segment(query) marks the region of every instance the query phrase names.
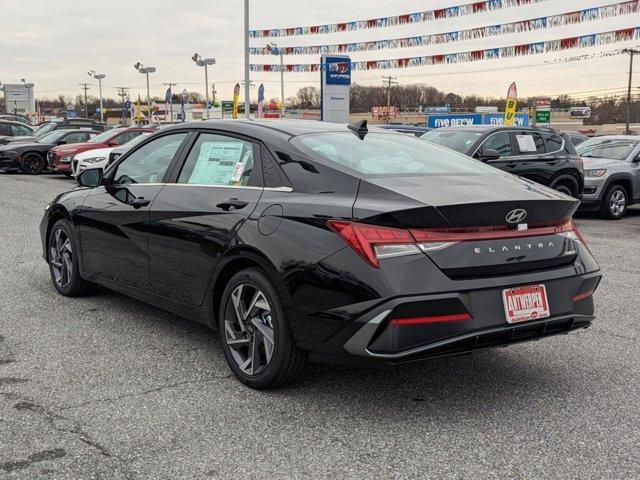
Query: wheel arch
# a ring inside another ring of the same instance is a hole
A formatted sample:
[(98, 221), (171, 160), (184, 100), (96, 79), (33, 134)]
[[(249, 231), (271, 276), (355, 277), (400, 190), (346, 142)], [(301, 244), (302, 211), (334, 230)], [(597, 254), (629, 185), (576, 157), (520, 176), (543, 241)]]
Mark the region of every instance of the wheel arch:
[(205, 305), (210, 321), (210, 326), (218, 329), (218, 311), (225, 288), (231, 278), (240, 271), (249, 268), (258, 268), (266, 274), (280, 294), (285, 308), (291, 309), (293, 303), (282, 278), (278, 270), (265, 254), (253, 247), (243, 245), (230, 248), (220, 260), (210, 282), (205, 301)]
[(581, 194), (581, 190), (579, 182), (574, 175), (571, 170), (565, 170), (556, 175), (552, 180), (549, 185), (552, 189), (561, 184), (570, 183), (575, 192), (576, 196)]
[(48, 244), (51, 231), (53, 226), (60, 220), (66, 219), (70, 221), (71, 219), (69, 212), (62, 206), (58, 204), (55, 204), (51, 206), (48, 216), (48, 219), (45, 238), (46, 246), (45, 250), (46, 256), (46, 261), (49, 262), (49, 257)]

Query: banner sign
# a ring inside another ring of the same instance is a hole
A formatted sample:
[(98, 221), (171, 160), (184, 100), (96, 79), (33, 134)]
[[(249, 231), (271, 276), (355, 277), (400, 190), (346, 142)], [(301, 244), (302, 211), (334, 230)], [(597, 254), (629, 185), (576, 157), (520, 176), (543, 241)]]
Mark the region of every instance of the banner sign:
[[(626, 15), (640, 13), (640, 4), (639, 0), (633, 0), (577, 11), (501, 24), (497, 24), (469, 29), (409, 37), (347, 43), (282, 47), (277, 50), (284, 55), (312, 55), (338, 53), (343, 54), (347, 53), (427, 46), (506, 35), (515, 33), (530, 32), (600, 20)], [(273, 55), (273, 50), (270, 46), (248, 48), (251, 55)]]
[(397, 118), (397, 107), (393, 106), (388, 107), (386, 106), (378, 106), (372, 108), (372, 118)]
[(478, 14), (489, 11), (493, 11), (545, 2), (548, 0), (484, 0), (457, 6), (448, 7), (387, 17), (352, 21), (347, 22), (314, 26), (286, 27), (288, 28), (251, 30), (248, 35), (253, 38), (262, 38), (326, 34), (367, 29), (394, 27), (400, 25), (421, 23)]
[(454, 114), (452, 115), (442, 115), (430, 116), (428, 117), (427, 126), (430, 128), (436, 128), (456, 126), (482, 125), (482, 115), (478, 114)]
[(234, 87), (233, 98), (233, 103), (232, 116), (233, 120), (238, 118), (238, 103), (240, 90), (240, 86), (238, 82)]
[(504, 126), (510, 126), (514, 124), (516, 111), (517, 107), (517, 91), (516, 84), (515, 82), (510, 85), (507, 95), (507, 98), (504, 117)]
[[(640, 26), (630, 28), (580, 36), (511, 46), (445, 54), (380, 60), (371, 60), (350, 62), (350, 69), (359, 71), (392, 69), (449, 64), (455, 64), (487, 60), (504, 59), (591, 47), (635, 40), (640, 40)], [(285, 64), (281, 66), (277, 64), (251, 64), (249, 69), (253, 72), (279, 72), (283, 70), (287, 72), (316, 72), (324, 69), (321, 64)]]

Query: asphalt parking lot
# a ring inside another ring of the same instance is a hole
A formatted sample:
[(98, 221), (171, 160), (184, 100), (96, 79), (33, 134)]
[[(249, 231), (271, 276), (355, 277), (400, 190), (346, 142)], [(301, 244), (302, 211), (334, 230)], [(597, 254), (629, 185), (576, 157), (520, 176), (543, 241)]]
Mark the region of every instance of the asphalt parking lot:
[(391, 370), (369, 370), (314, 365), (304, 383), (275, 392), (255, 392), (235, 380), (226, 366), (217, 335), (199, 325), (104, 289), (86, 298), (68, 299), (57, 295), (50, 283), (48, 269), (42, 259), (38, 226), (44, 207), (58, 193), (73, 187), (73, 181), (57, 176), (0, 175), (0, 478), (168, 478), (591, 478), (640, 479), (640, 294), (640, 209), (634, 208), (623, 221), (609, 222), (583, 215), (577, 220), (605, 274), (596, 296), (598, 318), (592, 328), (569, 335), (458, 358), (439, 359)]

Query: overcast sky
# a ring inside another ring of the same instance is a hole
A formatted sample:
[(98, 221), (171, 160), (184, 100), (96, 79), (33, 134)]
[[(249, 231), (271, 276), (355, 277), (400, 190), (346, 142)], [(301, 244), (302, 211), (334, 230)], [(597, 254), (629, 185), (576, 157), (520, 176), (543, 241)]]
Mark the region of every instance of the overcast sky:
[[(115, 86), (131, 87), (132, 98), (145, 94), (144, 76), (133, 70), (136, 62), (158, 67), (151, 80), (152, 95), (164, 95), (163, 82), (178, 82), (178, 92), (185, 88), (204, 92), (204, 72), (189, 59), (194, 52), (218, 59), (208, 76), (215, 83), (219, 96), (230, 100), (234, 84), (243, 78), (243, 0), (191, 0), (180, 2), (165, 0), (31, 0), (27, 2), (2, 2), (2, 34), (0, 38), (0, 82), (12, 83), (24, 78), (36, 84), (36, 97), (53, 97), (60, 93), (74, 96), (82, 92), (79, 82), (97, 83), (85, 74), (90, 68), (105, 74), (104, 96), (116, 97)], [(425, 82), (448, 92), (503, 96), (510, 82), (517, 81), (520, 95), (577, 93), (623, 88), (626, 84), (628, 57), (620, 56), (560, 64), (531, 66), (545, 61), (586, 53), (593, 53), (634, 45), (622, 43), (603, 47), (573, 50), (548, 56), (540, 55), (515, 59), (382, 71), (354, 72), (353, 81), (365, 84), (380, 84), (382, 75), (395, 75), (401, 83)], [(250, 28), (284, 27), (330, 23), (400, 14), (468, 3), (464, 0), (355, 0), (251, 0)], [(539, 17), (612, 3), (616, 0), (551, 0), (540, 4), (459, 18), (392, 28), (278, 39), (281, 46), (306, 45), (391, 38), (439, 33)], [(428, 55), (512, 45), (640, 26), (639, 15), (627, 15), (612, 19), (547, 30), (432, 46), (352, 54), (352, 59), (360, 60)], [(285, 76), (287, 97), (304, 85), (319, 85), (319, 74), (290, 73)], [(264, 81), (267, 98), (279, 96), (279, 73), (257, 73), (251, 78), (258, 84)], [(318, 56), (285, 56), (285, 63), (318, 63)], [(254, 56), (251, 63), (271, 63), (276, 57)], [(254, 39), (251, 46), (263, 46), (265, 39)], [(89, 92), (97, 96), (96, 85)]]

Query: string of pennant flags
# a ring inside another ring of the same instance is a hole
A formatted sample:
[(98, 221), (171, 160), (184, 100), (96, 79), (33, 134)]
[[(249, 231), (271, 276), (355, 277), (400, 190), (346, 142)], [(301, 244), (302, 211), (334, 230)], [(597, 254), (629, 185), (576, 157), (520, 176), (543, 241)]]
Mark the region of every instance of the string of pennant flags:
[(270, 29), (250, 30), (249, 35), (253, 38), (264, 38), (326, 34), (367, 29), (374, 29), (409, 24), (421, 23), (444, 19), (454, 18), (527, 5), (550, 1), (548, 0), (487, 0), (478, 1), (462, 5), (393, 16), (331, 24)]
[[(392, 59), (380, 60), (354, 61), (350, 62), (351, 70), (377, 70), (407, 68), (443, 64), (454, 64), (478, 61), (511, 58), (582, 48), (600, 46), (626, 41), (640, 40), (640, 26), (629, 28), (568, 38), (495, 48), (453, 53)], [(286, 72), (316, 72), (321, 70), (324, 66), (318, 63), (310, 64), (284, 64), (282, 68)], [(250, 70), (254, 72), (278, 72), (282, 69), (279, 64), (250, 64)]]
[[(505, 35), (515, 33), (527, 32), (572, 25), (580, 23), (640, 13), (640, 0), (633, 0), (549, 16), (464, 30), (394, 39), (323, 45), (282, 47), (276, 51), (285, 55), (337, 54), (426, 46)], [(255, 55), (267, 55), (273, 53), (270, 47), (251, 47), (249, 53)]]

